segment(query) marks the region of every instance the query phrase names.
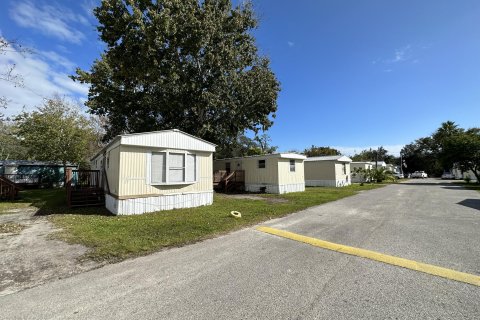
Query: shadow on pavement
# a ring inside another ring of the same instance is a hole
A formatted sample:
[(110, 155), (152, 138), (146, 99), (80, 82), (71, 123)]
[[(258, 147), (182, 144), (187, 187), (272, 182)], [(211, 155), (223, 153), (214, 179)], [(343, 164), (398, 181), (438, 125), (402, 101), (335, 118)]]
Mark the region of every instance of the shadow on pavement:
[(470, 208), (471, 208), (475, 209), (480, 210), (480, 199), (466, 199), (456, 203)]

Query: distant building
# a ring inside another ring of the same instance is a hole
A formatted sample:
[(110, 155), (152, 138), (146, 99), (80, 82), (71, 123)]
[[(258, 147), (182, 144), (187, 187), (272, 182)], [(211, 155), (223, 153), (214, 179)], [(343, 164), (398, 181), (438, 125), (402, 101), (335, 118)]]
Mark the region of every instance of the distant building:
[[(63, 164), (57, 162), (43, 161), (17, 160), (0, 160), (0, 175), (2, 175), (14, 182), (18, 184), (31, 184), (54, 185), (62, 185), (64, 180), (64, 168)], [(68, 163), (66, 167), (74, 169), (78, 166), (76, 165)]]
[(244, 171), (245, 190), (251, 192), (262, 192), (280, 194), (292, 192), (305, 191), (304, 164), (305, 156), (293, 153), (276, 153), (273, 154), (250, 156), (214, 160), (214, 171), (224, 170), (228, 172), (238, 170)]
[(350, 169), (351, 179), (353, 183), (369, 182), (364, 179), (364, 175), (360, 173), (356, 172), (356, 170), (361, 170), (359, 169), (366, 170), (371, 169), (375, 166), (370, 162), (365, 161), (361, 162), (351, 162), (350, 165)]
[(351, 159), (345, 156), (323, 156), (319, 157), (310, 157), (305, 160), (305, 186), (317, 186), (340, 187), (351, 185), (350, 167)]

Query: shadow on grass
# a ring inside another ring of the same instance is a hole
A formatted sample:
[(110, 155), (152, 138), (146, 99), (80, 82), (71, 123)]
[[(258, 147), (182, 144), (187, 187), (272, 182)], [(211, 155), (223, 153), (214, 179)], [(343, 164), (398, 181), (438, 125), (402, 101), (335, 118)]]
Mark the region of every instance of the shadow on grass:
[(96, 215), (101, 216), (113, 216), (105, 207), (92, 207), (68, 208), (66, 201), (66, 191), (62, 188), (57, 189), (28, 189), (20, 191), (18, 200), (7, 202), (2, 203), (3, 210), (6, 211), (13, 209), (30, 208), (38, 208), (34, 216), (42, 216), (58, 214)]

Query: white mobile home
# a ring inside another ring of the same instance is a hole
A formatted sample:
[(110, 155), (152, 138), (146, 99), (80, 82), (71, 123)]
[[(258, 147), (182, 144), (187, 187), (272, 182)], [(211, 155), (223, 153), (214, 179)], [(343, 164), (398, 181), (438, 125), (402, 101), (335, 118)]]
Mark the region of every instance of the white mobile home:
[(319, 157), (310, 157), (305, 160), (305, 182), (306, 186), (317, 186), (340, 187), (351, 185), (350, 172), (351, 172), (350, 167), (351, 159), (345, 156), (321, 156)]
[(350, 174), (352, 182), (356, 182), (357, 183), (366, 182), (363, 175), (359, 173), (355, 172), (355, 171), (360, 169), (364, 170), (368, 170), (373, 168), (374, 165), (371, 164), (371, 162), (351, 162), (350, 165)]
[(460, 168), (454, 167), (451, 171), (454, 175), (456, 180), (457, 179), (463, 180), (466, 179), (470, 179), (470, 181), (475, 182), (476, 182), (476, 177), (472, 170), (466, 171), (467, 172), (462, 172)]
[(245, 190), (251, 192), (263, 192), (281, 194), (291, 192), (299, 192), (305, 190), (304, 170), (304, 162), (305, 156), (293, 153), (279, 153), (273, 154), (223, 159), (214, 160), (214, 171), (223, 170), (228, 172), (238, 170), (243, 170), (245, 175)]
[(139, 214), (169, 209), (193, 207), (213, 204), (212, 170), (213, 153), (216, 145), (178, 130), (161, 131), (120, 135), (115, 138), (99, 153), (91, 159), (91, 167), (102, 172), (106, 194), (106, 206), (108, 210), (117, 215)]

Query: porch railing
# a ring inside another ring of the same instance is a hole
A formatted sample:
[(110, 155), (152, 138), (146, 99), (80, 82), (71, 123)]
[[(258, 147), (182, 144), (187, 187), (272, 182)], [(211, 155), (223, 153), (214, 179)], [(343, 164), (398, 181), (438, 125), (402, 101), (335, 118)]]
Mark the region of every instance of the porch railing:
[(3, 177), (18, 185), (40, 185), (41, 183), (41, 178), (39, 175), (35, 174), (1, 174)]

